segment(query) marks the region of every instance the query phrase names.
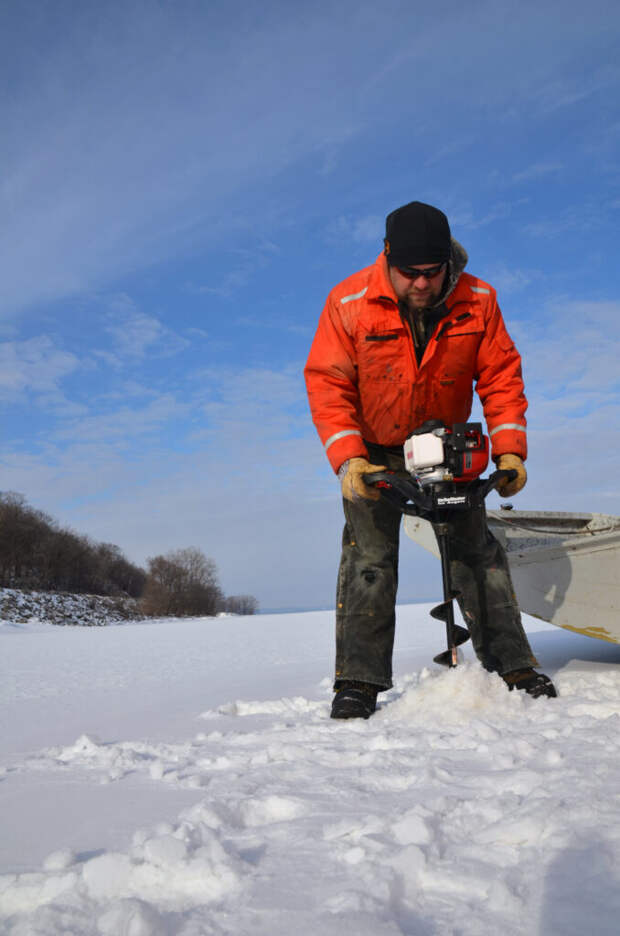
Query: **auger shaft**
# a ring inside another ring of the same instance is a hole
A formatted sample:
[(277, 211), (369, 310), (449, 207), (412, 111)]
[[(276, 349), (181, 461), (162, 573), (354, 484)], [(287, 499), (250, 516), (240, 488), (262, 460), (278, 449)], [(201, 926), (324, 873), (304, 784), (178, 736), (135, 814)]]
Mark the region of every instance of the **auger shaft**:
[(434, 662), (454, 668), (457, 664), (457, 647), (469, 639), (469, 633), (466, 629), (455, 624), (453, 601), (459, 593), (455, 591), (452, 586), (450, 566), (450, 556), (448, 536), (448, 525), (444, 522), (435, 522), (433, 525), (439, 547), (441, 563), (444, 601), (432, 609), (430, 613), (436, 619), (445, 621), (446, 627), (447, 650), (434, 657)]

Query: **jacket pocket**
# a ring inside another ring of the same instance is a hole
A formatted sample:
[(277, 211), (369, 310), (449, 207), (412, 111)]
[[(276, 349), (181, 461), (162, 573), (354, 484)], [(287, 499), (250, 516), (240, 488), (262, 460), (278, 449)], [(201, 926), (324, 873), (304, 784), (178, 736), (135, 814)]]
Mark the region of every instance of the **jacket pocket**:
[(468, 392), (476, 373), (479, 348), (484, 335), (483, 329), (475, 330), (471, 329), (467, 331), (463, 330), (447, 331), (444, 336), (438, 338), (431, 366), (436, 378), (443, 388), (452, 388)]
[(377, 342), (394, 340), (398, 340), (400, 336), (398, 333), (388, 333), (384, 334), (370, 334), (366, 335), (364, 340), (368, 342)]
[(443, 320), (439, 329), (433, 339), (440, 343), (447, 339), (462, 337), (473, 335), (478, 335), (484, 332), (485, 328), (483, 319), (479, 314), (466, 312), (455, 315), (449, 316), (447, 320)]
[(389, 327), (379, 331), (365, 332), (359, 335), (357, 348), (358, 358), (358, 373), (360, 382), (373, 381), (401, 381), (406, 370), (409, 351), (407, 343), (407, 336), (404, 328), (400, 329)]

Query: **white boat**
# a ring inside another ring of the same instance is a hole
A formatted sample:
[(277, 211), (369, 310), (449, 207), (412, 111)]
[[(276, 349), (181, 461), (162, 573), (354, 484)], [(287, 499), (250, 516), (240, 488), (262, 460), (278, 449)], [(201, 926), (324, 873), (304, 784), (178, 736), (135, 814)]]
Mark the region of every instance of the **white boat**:
[[(581, 634), (620, 644), (620, 517), (598, 514), (503, 510), (488, 512), (489, 527), (506, 549), (518, 601), (522, 611), (558, 626)], [(436, 540), (430, 523), (415, 516), (404, 516), (406, 534), (439, 557)]]

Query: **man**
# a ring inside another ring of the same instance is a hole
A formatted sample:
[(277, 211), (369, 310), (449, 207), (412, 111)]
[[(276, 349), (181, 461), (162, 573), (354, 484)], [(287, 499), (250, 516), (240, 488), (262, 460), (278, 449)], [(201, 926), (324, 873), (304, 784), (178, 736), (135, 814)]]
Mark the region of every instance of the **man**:
[[(468, 421), (471, 410), (474, 383), (482, 404), (497, 468), (517, 470), (516, 479), (499, 487), (502, 497), (516, 494), (526, 483), (526, 407), (519, 355), (505, 327), (492, 287), (464, 271), (468, 259), (465, 250), (451, 236), (447, 218), (438, 208), (413, 201), (387, 215), (384, 249), (373, 265), (354, 274), (332, 290), (321, 317), (305, 370), (311, 413), (333, 469), (341, 480), (345, 522), (337, 593), (335, 694), (331, 712), (333, 718), (368, 717), (375, 711), (377, 692), (391, 688), (400, 513), (363, 480), (365, 474), (384, 468), (404, 472), (403, 444), (416, 428), (433, 418), (447, 426)], [(476, 654), (486, 669), (500, 673), (510, 689), (519, 688), (534, 696), (557, 694), (549, 678), (533, 669), (537, 663), (523, 629), (503, 549), (489, 532), (483, 507), (449, 516), (451, 573)]]

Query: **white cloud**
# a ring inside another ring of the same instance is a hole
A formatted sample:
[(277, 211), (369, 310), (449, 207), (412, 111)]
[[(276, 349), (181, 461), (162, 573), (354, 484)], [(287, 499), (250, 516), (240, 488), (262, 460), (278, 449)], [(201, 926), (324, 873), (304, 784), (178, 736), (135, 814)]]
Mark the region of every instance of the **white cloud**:
[(232, 269), (228, 270), (218, 285), (199, 285), (189, 284), (187, 288), (192, 293), (213, 295), (226, 299), (231, 297), (250, 282), (257, 272), (266, 268), (270, 265), (280, 252), (279, 246), (269, 240), (264, 240), (257, 243), (252, 249), (239, 248), (233, 249), (228, 247), (228, 252), (232, 260)]
[(484, 270), (484, 272), (478, 271), (480, 275), (497, 289), (501, 304), (502, 296), (511, 295), (525, 289), (533, 283), (541, 280), (543, 273), (539, 270), (525, 270), (502, 263)]
[(426, 166), (434, 166), (444, 160), (471, 147), (478, 142), (476, 137), (471, 134), (463, 134), (454, 139), (440, 145), (433, 147), (425, 163)]
[(530, 323), (522, 330), (525, 362), (529, 380), (535, 382), (540, 394), (548, 399), (561, 398), (561, 405), (568, 411), (591, 407), (598, 400), (616, 399), (620, 391), (620, 374), (617, 366), (620, 355), (620, 341), (617, 324), (620, 317), (620, 303), (615, 301), (595, 301), (556, 299), (549, 302), (537, 316), (535, 323)]
[(506, 219), (510, 217), (514, 209), (528, 203), (529, 199), (525, 198), (520, 198), (515, 200), (498, 202), (482, 210), (471, 208), (467, 208), (450, 212), (450, 222), (453, 227), (459, 226), (471, 230), (476, 230)]
[[(157, 318), (140, 310), (127, 294), (118, 294), (110, 299), (105, 330), (112, 338), (114, 343), (112, 354), (125, 358), (141, 359), (147, 355), (160, 357), (175, 354), (187, 347), (188, 341), (170, 330)], [(110, 360), (110, 352), (107, 352)]]
[(0, 342), (0, 398), (9, 401), (26, 392), (41, 394), (57, 393), (63, 379), (72, 374), (81, 366), (77, 356), (56, 346), (50, 337), (43, 335), (21, 341)]
[[(219, 453), (225, 453), (232, 473), (243, 472), (246, 460), (251, 462), (255, 478), (264, 478), (266, 471), (275, 472), (280, 477), (286, 476), (290, 468), (288, 461), (289, 448), (295, 446), (296, 440), (313, 434), (308, 410), (301, 362), (296, 362), (279, 372), (265, 368), (234, 369), (230, 368), (211, 369), (192, 375), (195, 386), (194, 404), (200, 416), (193, 438), (202, 439), (208, 444), (213, 457), (217, 459)], [(284, 483), (289, 483), (290, 478), (284, 477)]]
[(528, 461), (529, 483), (515, 506), (542, 509), (620, 512), (620, 490), (609, 481), (620, 471), (620, 452), (617, 441), (620, 436), (620, 378), (617, 364), (620, 354), (617, 322), (620, 315), (620, 302), (554, 299), (531, 319), (514, 329), (515, 339), (523, 358), (526, 391), (530, 404), (528, 412), (528, 430), (530, 454)]
[(565, 168), (563, 164), (559, 162), (550, 161), (548, 162), (538, 162), (529, 166), (517, 173), (513, 174), (512, 179), (513, 183), (519, 183), (533, 181), (537, 181), (542, 178), (551, 174), (555, 175), (559, 173)]
[(171, 393), (161, 393), (142, 405), (124, 406), (117, 408), (108, 408), (103, 412), (92, 411), (88, 414), (72, 420), (66, 420), (63, 425), (50, 434), (52, 439), (77, 444), (96, 442), (106, 445), (115, 444), (119, 449), (128, 450), (138, 449), (145, 444), (144, 437), (151, 435), (155, 437), (159, 446), (159, 435), (168, 423), (177, 423), (191, 412), (191, 403), (178, 401)]
[(592, 73), (584, 74), (581, 70), (571, 75), (566, 75), (559, 79), (549, 81), (538, 88), (534, 96), (543, 114), (564, 108), (572, 107), (576, 104), (584, 101), (593, 96), (602, 92), (617, 94), (617, 89), (620, 84), (620, 69), (617, 65), (605, 63), (594, 69)]
[(552, 238), (571, 232), (578, 232), (581, 237), (604, 227), (609, 222), (609, 210), (611, 206), (605, 203), (580, 202), (569, 205), (550, 216), (539, 215), (537, 219), (524, 226), (523, 230), (526, 235), (545, 239)]
[(381, 248), (385, 230), (385, 216), (376, 215), (372, 214), (355, 217), (341, 215), (330, 222), (325, 234), (326, 240), (329, 244), (339, 244), (351, 242), (361, 244), (376, 244), (377, 252)]

